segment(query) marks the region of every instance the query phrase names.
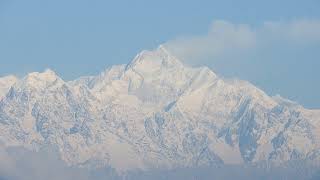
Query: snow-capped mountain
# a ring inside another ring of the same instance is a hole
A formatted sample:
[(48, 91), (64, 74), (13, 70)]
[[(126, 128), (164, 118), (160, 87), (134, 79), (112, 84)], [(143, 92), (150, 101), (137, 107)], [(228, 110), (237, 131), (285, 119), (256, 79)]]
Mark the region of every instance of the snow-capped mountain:
[(183, 64), (164, 47), (160, 47), (153, 51), (144, 51), (137, 55), (132, 62), (126, 65), (113, 66), (97, 76), (83, 77), (67, 83), (50, 70), (39, 73), (31, 73), (19, 80), (12, 76), (0, 78), (0, 141), (7, 146), (16, 146), (21, 145), (32, 150), (37, 150), (43, 146), (54, 145), (58, 147), (62, 157), (68, 164), (79, 165), (105, 165), (114, 167), (120, 170), (137, 169), (146, 169), (156, 167), (162, 167), (166, 168), (229, 164), (255, 163), (265, 161), (276, 163), (281, 163), (296, 159), (309, 160), (316, 163), (320, 163), (320, 110), (308, 110), (294, 102), (285, 99), (279, 96), (271, 97), (248, 82), (237, 80), (227, 80), (218, 76), (207, 67), (194, 68)]

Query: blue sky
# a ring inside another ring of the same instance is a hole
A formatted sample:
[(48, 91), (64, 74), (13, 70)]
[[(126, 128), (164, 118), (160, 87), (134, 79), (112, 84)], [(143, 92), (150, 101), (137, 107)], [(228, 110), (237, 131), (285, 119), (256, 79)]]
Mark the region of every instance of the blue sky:
[[(48, 67), (54, 70), (67, 81), (81, 75), (96, 74), (111, 65), (127, 63), (140, 51), (144, 49), (153, 49), (164, 42), (174, 49), (178, 49), (177, 54), (187, 62), (196, 65), (208, 65), (219, 74), (226, 77), (235, 77), (250, 81), (271, 95), (280, 94), (311, 108), (320, 108), (320, 41), (319, 37), (320, 1), (316, 0), (305, 0), (301, 1), (289, 0), (250, 1), (228, 0), (221, 1), (209, 0), (198, 1), (166, 0), (157, 1), (149, 0), (104, 0), (57, 0), (53, 1), (37, 0), (0, 0), (0, 76), (15, 74), (20, 76), (32, 71), (42, 71)], [(221, 30), (224, 37), (235, 37), (236, 41), (231, 38), (216, 40), (221, 34), (215, 30)], [(206, 50), (192, 49), (195, 41)], [(223, 50), (215, 54), (217, 48), (222, 48), (220, 43), (215, 42), (224, 42)], [(234, 43), (239, 45), (234, 48)]]

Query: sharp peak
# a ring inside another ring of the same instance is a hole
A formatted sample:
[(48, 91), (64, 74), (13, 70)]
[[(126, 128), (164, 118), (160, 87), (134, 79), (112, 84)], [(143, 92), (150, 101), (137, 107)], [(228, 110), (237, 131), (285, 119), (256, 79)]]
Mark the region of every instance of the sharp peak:
[(33, 72), (29, 73), (22, 79), (21, 79), (20, 83), (25, 84), (25, 83), (30, 84), (36, 84), (42, 82), (51, 83), (57, 81), (64, 82), (54, 71), (48, 68), (41, 72)]
[(32, 72), (27, 74), (27, 77), (35, 76), (50, 77), (55, 77), (59, 76), (55, 73), (56, 72), (48, 68), (47, 67), (44, 71), (40, 72)]
[(144, 50), (142, 51), (138, 54), (135, 57), (131, 62), (127, 64), (126, 69), (126, 70), (131, 68), (138, 64), (141, 64), (149, 62), (154, 62), (167, 67), (172, 66), (183, 66), (183, 63), (170, 52), (165, 46), (166, 45), (159, 45), (156, 49), (150, 50)]
[(42, 73), (52, 74), (56, 74), (56, 72), (49, 68), (46, 68)]
[(49, 69), (44, 70), (46, 71), (40, 72), (33, 72), (28, 74), (23, 78), (18, 81), (14, 84), (13, 89), (16, 91), (22, 91), (31, 92), (35, 90), (36, 91), (40, 91), (47, 90), (51, 88), (61, 87), (62, 86), (66, 84), (66, 82), (62, 80), (59, 76), (57, 76), (55, 72)]
[(143, 50), (140, 54), (148, 53), (152, 53), (156, 54), (169, 56), (171, 57), (175, 57), (170, 51), (164, 44), (159, 45), (158, 47), (151, 50)]

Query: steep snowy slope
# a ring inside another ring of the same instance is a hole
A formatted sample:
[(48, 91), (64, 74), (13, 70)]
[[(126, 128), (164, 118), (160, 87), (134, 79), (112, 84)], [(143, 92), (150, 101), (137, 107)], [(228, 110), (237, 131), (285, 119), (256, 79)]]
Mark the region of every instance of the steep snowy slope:
[(156, 167), (186, 167), (209, 165), (252, 163), (263, 161), (269, 161), (275, 163), (281, 163), (296, 159), (320, 162), (320, 110), (307, 110), (297, 104), (278, 96), (270, 97), (248, 82), (237, 80), (226, 80), (219, 77), (207, 67), (193, 68), (183, 64), (162, 46), (153, 51), (144, 51), (137, 55), (132, 62), (126, 65), (113, 66), (97, 76), (83, 77), (71, 82), (65, 82), (49, 69), (42, 73), (32, 73), (17, 81), (0, 102), (0, 140), (8, 146), (19, 145), (36, 150), (43, 146), (50, 144), (58, 146), (63, 159), (70, 164), (102, 166), (109, 165), (121, 170), (140, 168), (145, 169)]

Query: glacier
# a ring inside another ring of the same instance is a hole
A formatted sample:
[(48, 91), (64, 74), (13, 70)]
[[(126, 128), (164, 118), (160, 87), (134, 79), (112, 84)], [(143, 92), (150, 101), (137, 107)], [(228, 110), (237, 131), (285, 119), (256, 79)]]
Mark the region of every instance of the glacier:
[(17, 147), (21, 146), (35, 152), (49, 145), (56, 146), (61, 157), (68, 165), (98, 167), (110, 166), (121, 172), (138, 169), (145, 170), (156, 168), (162, 168), (166, 169), (245, 164), (253, 164), (266, 162), (277, 165), (296, 160), (302, 160), (320, 166), (320, 110), (311, 110), (278, 95), (272, 97), (250, 83), (246, 81), (235, 79), (226, 79), (217, 75), (207, 67), (192, 67), (184, 64), (163, 46), (159, 46), (156, 50), (148, 51), (142, 51), (128, 64), (112, 66), (97, 76), (84, 76), (72, 81), (65, 81), (49, 68), (43, 72), (33, 72), (22, 78), (11, 76), (0, 78), (0, 142), (6, 147)]

